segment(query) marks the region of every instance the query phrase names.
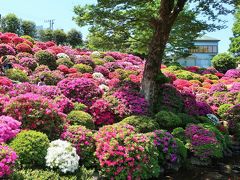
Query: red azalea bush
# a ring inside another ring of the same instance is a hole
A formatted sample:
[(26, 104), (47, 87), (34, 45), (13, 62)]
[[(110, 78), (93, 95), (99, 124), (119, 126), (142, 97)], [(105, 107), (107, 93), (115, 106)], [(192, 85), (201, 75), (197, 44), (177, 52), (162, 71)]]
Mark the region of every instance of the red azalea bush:
[(116, 126), (112, 125), (101, 127), (94, 137), (96, 141), (96, 156), (101, 168), (101, 171), (106, 178), (111, 179), (124, 177), (124, 179), (145, 179), (158, 176), (160, 169), (158, 162), (158, 157), (157, 150), (153, 143), (149, 137), (143, 134), (139, 134), (135, 133), (134, 127), (127, 125), (118, 125)]
[(1, 77), (0, 75), (0, 94), (4, 94), (8, 92), (8, 91), (12, 89), (13, 85), (12, 81), (6, 77)]
[(3, 143), (5, 143), (15, 137), (18, 132), (19, 134), (20, 130), (21, 122), (20, 122), (16, 120), (11, 117), (7, 116), (0, 116), (0, 144)]
[(29, 44), (23, 43), (21, 43), (17, 45), (16, 48), (18, 52), (23, 52), (32, 53), (32, 49), (31, 46), (27, 45)]
[(102, 92), (98, 86), (97, 86), (93, 80), (94, 79), (84, 78), (79, 78), (75, 79), (65, 79), (59, 82), (57, 85), (61, 90), (63, 94), (74, 102), (80, 102), (87, 105), (91, 106), (91, 105), (96, 99), (101, 97), (102, 96)]
[(65, 140), (71, 143), (76, 148), (77, 152), (77, 153), (81, 158), (81, 163), (87, 167), (91, 166), (95, 166), (96, 160), (94, 156), (95, 149), (96, 149), (95, 145), (95, 141), (93, 137), (93, 132), (85, 127), (83, 126), (70, 126), (62, 133), (61, 138), (61, 139)]
[(109, 125), (114, 123), (114, 115), (111, 109), (111, 106), (106, 100), (100, 99), (93, 103), (94, 104), (90, 107), (90, 111), (93, 116), (94, 123), (98, 126), (105, 125)]
[(29, 93), (21, 95), (11, 98), (10, 101), (5, 104), (4, 109), (4, 113), (22, 122), (22, 128), (26, 129), (30, 129), (40, 131), (47, 134), (52, 140), (55, 137), (59, 137), (59, 136), (62, 131), (65, 117), (64, 116), (64, 115), (59, 112), (58, 109), (55, 104), (50, 101), (46, 98), (36, 94)]

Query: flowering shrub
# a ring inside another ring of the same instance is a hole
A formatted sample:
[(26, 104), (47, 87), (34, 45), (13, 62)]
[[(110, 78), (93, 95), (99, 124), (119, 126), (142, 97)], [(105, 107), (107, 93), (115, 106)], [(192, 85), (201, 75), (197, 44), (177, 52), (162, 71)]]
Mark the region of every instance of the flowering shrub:
[(69, 68), (73, 66), (75, 64), (70, 60), (72, 59), (66, 58), (59, 58), (59, 60), (58, 58), (56, 62), (58, 66), (59, 65), (64, 65), (68, 67)]
[(240, 78), (240, 69), (232, 69), (228, 70), (225, 74), (224, 77), (235, 78)]
[(231, 87), (230, 90), (230, 92), (240, 92), (240, 82), (234, 82)]
[(90, 107), (90, 111), (93, 116), (93, 120), (96, 125), (98, 126), (105, 125), (109, 125), (114, 123), (114, 115), (111, 109), (111, 107), (109, 103), (106, 100), (100, 99), (93, 103), (94, 104)]
[(48, 148), (46, 158), (45, 156), (46, 162), (46, 166), (47, 166), (53, 169), (53, 168), (57, 168), (58, 169), (62, 172), (64, 173), (71, 172), (73, 173), (74, 172), (78, 169), (80, 156), (78, 156), (76, 152), (76, 148), (72, 147), (70, 143), (66, 141), (59, 140), (55, 140), (50, 143), (50, 147)]
[(82, 64), (77, 64), (72, 67), (75, 68), (79, 71), (77, 72), (85, 73), (89, 73), (93, 71), (92, 67), (88, 65)]
[(53, 71), (43, 71), (35, 74), (31, 77), (32, 79), (32, 83), (33, 81), (36, 85), (39, 81), (40, 82), (41, 77), (44, 77), (44, 83), (47, 85), (57, 85), (57, 83), (63, 79), (64, 79), (64, 77), (62, 73), (63, 72), (61, 72), (57, 70)]
[(108, 126), (105, 126), (99, 129), (99, 131), (95, 134), (96, 146), (96, 155), (101, 167), (101, 171), (105, 177), (109, 179), (113, 178), (134, 179), (145, 179), (153, 177), (157, 177), (160, 169), (158, 163), (158, 157), (157, 150), (152, 141), (146, 135), (142, 134), (136, 134), (133, 127), (129, 125), (119, 125), (117, 126), (112, 125)]
[(19, 60), (19, 64), (32, 70), (33, 71), (37, 66), (37, 61), (33, 58), (24, 57)]
[(103, 74), (105, 77), (109, 77), (108, 76), (110, 72), (106, 67), (102, 66), (96, 66), (94, 70), (94, 72), (97, 72)]
[(213, 94), (214, 92), (218, 92), (227, 91), (227, 88), (224, 84), (220, 83), (219, 84), (213, 85), (210, 90), (210, 93)]
[(0, 116), (0, 143), (4, 143), (8, 141), (9, 140), (10, 140), (16, 136), (20, 131), (21, 122), (20, 122), (16, 120), (11, 117), (7, 116)]
[(185, 135), (187, 139), (188, 145), (189, 150), (195, 155), (193, 156), (200, 158), (200, 160), (204, 160), (202, 161), (209, 159), (210, 157), (214, 157), (218, 158), (222, 157), (222, 147), (220, 143), (216, 138), (216, 137), (215, 133), (208, 130), (198, 125), (195, 125), (191, 124), (187, 126), (185, 131)]
[(7, 92), (12, 89), (13, 84), (11, 80), (5, 77), (1, 77), (0, 75), (0, 94), (5, 94)]
[(74, 105), (71, 100), (70, 100), (66, 97), (63, 95), (59, 96), (57, 96), (54, 100), (54, 101), (58, 107), (58, 109), (62, 112), (66, 114), (70, 113), (74, 108)]
[(21, 43), (17, 45), (16, 48), (18, 52), (23, 52), (32, 53), (32, 49), (31, 46), (27, 45), (29, 44), (23, 43)]
[(96, 160), (94, 156), (95, 148), (95, 142), (93, 138), (93, 134), (91, 130), (89, 130), (83, 126), (69, 126), (66, 130), (61, 136), (62, 139), (67, 141), (71, 143), (76, 148), (77, 154), (81, 157), (81, 161), (83, 165), (87, 167), (92, 166), (94, 166)]
[(0, 171), (0, 178), (4, 178), (6, 176), (10, 175), (12, 172), (12, 170), (18, 157), (16, 153), (12, 149), (7, 146), (3, 145), (0, 144), (0, 168), (1, 166)]
[(46, 98), (40, 95), (29, 93), (21, 95), (12, 98), (9, 102), (5, 104), (4, 108), (4, 112), (8, 115), (22, 122), (22, 128), (27, 129), (31, 129), (40, 131), (45, 133), (51, 138), (58, 137), (60, 134), (62, 130), (64, 121), (64, 116), (58, 110), (55, 104), (50, 101)]
[(0, 44), (0, 57), (6, 55), (15, 55), (16, 53), (14, 49), (14, 47), (13, 49), (10, 45), (6, 44)]
[(159, 164), (164, 167), (169, 168), (178, 161), (177, 150), (177, 146), (176, 141), (172, 135), (168, 132), (163, 130), (157, 130), (152, 133), (150, 133), (154, 141), (154, 145), (157, 146), (160, 155), (159, 158)]
[(11, 141), (10, 146), (11, 147), (16, 151), (19, 156), (19, 160), (21, 164), (26, 166), (29, 167), (40, 166), (44, 166), (45, 162), (45, 160), (44, 159), (47, 153), (47, 149), (49, 145), (49, 141), (48, 136), (40, 132), (29, 130), (31, 131), (26, 131), (24, 130), (19, 133), (13, 141)]
[(91, 105), (93, 101), (94, 101), (99, 97), (101, 97), (102, 93), (102, 92), (99, 87), (97, 87), (92, 79), (86, 78), (78, 78), (76, 79), (65, 79), (59, 82), (57, 86), (59, 87), (64, 95), (75, 102), (79, 102), (83, 103), (87, 105)]

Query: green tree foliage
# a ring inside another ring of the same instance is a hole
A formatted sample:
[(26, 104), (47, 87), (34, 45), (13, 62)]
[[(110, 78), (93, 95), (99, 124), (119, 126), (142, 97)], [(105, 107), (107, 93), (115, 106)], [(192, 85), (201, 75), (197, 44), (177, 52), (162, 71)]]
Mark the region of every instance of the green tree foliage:
[[(142, 88), (144, 94), (149, 103), (152, 110), (157, 103), (157, 97), (160, 91), (159, 84), (156, 78), (160, 72), (160, 66), (164, 58), (165, 50), (169, 47), (169, 43), (171, 39), (171, 35), (174, 31), (175, 26), (185, 9), (195, 15), (200, 15), (207, 19), (201, 23), (208, 24), (208, 29), (213, 30), (222, 27), (215, 23), (218, 22), (220, 15), (225, 15), (232, 12), (230, 5), (235, 5), (236, 0), (179, 0), (130, 0), (98, 0), (95, 5), (77, 6), (73, 9), (76, 15), (75, 20), (79, 26), (84, 26), (89, 25), (95, 27), (100, 27), (104, 29), (106, 33), (111, 35), (117, 32), (124, 34), (126, 32), (136, 38), (138, 35), (145, 36), (145, 31), (143, 30), (147, 27), (150, 33), (149, 38), (147, 54), (147, 58), (143, 75)], [(185, 33), (194, 29), (190, 26)], [(183, 20), (184, 24), (189, 24), (188, 21)], [(186, 39), (182, 39), (183, 42)], [(137, 34), (137, 36), (133, 35)]]
[(23, 35), (27, 35), (33, 37), (37, 36), (36, 35), (37, 30), (36, 29), (36, 24), (34, 22), (26, 20), (23, 20), (21, 24), (21, 30)]
[(9, 13), (11, 14), (8, 14), (2, 18), (1, 23), (1, 30), (4, 32), (10, 32), (15, 33), (20, 35), (21, 33), (21, 21), (15, 14)]
[(71, 29), (67, 34), (67, 41), (71, 46), (75, 47), (83, 44), (83, 41), (81, 32), (80, 32), (75, 29)]
[(233, 37), (231, 38), (231, 42), (229, 51), (233, 53), (236, 57), (240, 56), (240, 7), (238, 7), (235, 15), (235, 23), (234, 23), (232, 31), (233, 31)]
[(49, 29), (44, 29), (46, 30), (40, 30), (39, 32), (39, 36), (40, 40), (45, 42), (48, 41), (52, 41), (53, 39), (53, 31)]
[(53, 33), (53, 39), (58, 45), (61, 44), (65, 44), (67, 41), (67, 36), (65, 32), (63, 30), (57, 29), (58, 30), (54, 30)]

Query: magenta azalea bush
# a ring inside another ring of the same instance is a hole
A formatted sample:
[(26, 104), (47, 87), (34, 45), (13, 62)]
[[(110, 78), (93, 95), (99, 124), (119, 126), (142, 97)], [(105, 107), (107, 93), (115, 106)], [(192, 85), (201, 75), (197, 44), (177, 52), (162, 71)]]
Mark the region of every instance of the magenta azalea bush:
[(0, 145), (0, 178), (2, 178), (6, 177), (12, 173), (12, 170), (18, 157), (16, 153), (17, 152), (15, 152), (10, 148), (9, 147), (4, 145)]
[(158, 156), (157, 149), (151, 141), (146, 135), (142, 134), (136, 134), (133, 127), (129, 125), (119, 125), (117, 126), (112, 125), (103, 127), (95, 134), (96, 146), (96, 156), (101, 168), (101, 171), (106, 178), (118, 178), (125, 177), (128, 179), (144, 179), (158, 176), (160, 169), (158, 162)]
[(187, 139), (187, 144), (189, 149), (193, 154), (195, 157), (199, 158), (204, 161), (207, 160), (212, 157), (219, 158), (223, 156), (223, 150), (221, 145), (219, 141), (217, 140), (216, 135), (215, 133), (198, 125), (197, 125), (192, 124), (187, 126), (185, 131), (185, 135)]
[(4, 113), (12, 117), (21, 122), (22, 122), (22, 128), (26, 129), (30, 129), (40, 131), (45, 133), (51, 138), (58, 137), (62, 131), (65, 117), (58, 109), (55, 104), (46, 98), (40, 95), (29, 93), (21, 95), (11, 98), (10, 101), (5, 104), (4, 109)]
[(57, 86), (59, 87), (64, 95), (70, 99), (75, 102), (79, 102), (83, 103), (87, 105), (91, 105), (96, 99), (101, 97), (102, 96), (102, 92), (99, 87), (95, 84), (93, 80), (89, 78), (79, 78), (75, 79), (65, 79), (59, 82)]
[(21, 122), (20, 122), (16, 120), (11, 117), (7, 116), (0, 116), (0, 143), (5, 143), (15, 137), (20, 131)]

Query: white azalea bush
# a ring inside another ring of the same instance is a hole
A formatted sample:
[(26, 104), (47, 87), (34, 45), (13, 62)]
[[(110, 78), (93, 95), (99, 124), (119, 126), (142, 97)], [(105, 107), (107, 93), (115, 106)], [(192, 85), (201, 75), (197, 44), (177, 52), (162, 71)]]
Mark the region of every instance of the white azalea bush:
[(67, 54), (63, 53), (58, 53), (57, 56), (58, 60), (60, 58), (69, 58), (70, 60), (70, 58)]
[(95, 79), (100, 79), (104, 78), (104, 75), (102, 73), (96, 72), (92, 74), (92, 77)]
[(64, 173), (71, 172), (73, 173), (74, 172), (78, 169), (79, 165), (79, 161), (80, 157), (78, 156), (76, 152), (76, 148), (72, 147), (72, 146), (69, 142), (65, 141), (59, 139), (51, 142), (47, 152), (47, 154), (45, 158), (46, 160), (46, 166), (47, 166), (53, 169), (54, 168), (58, 169), (62, 172)]

